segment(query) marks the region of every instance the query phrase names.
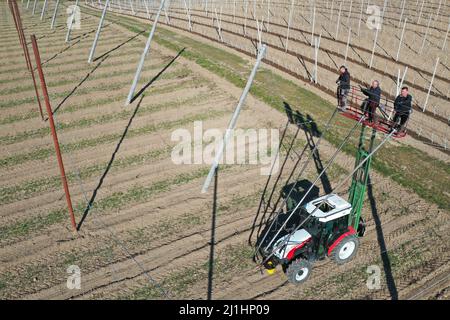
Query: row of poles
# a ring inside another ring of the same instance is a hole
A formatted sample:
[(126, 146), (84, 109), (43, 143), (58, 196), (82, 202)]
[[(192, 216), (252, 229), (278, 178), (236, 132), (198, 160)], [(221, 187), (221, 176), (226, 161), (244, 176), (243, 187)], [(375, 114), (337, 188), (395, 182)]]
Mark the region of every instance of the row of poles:
[[(35, 35), (33, 33), (31, 40), (36, 66), (40, 81), (40, 85), (44, 99), (51, 133), (53, 140), (61, 177), (66, 199), (71, 225), (74, 232), (78, 231), (68, 184), (53, 114), (41, 61), (39, 49)], [(8, 0), (8, 4), (15, 23), (15, 25), (24, 54), (27, 68), (30, 72), (34, 85), (37, 100), (42, 120), (45, 120), (43, 115), (40, 96), (25, 36), (19, 9), (16, 0)], [(134, 101), (134, 94), (142, 72), (145, 60), (150, 51), (151, 44), (162, 10), (168, 10), (165, 6), (167, 0), (161, 0), (155, 19), (148, 36), (146, 44), (138, 64), (137, 69), (129, 92), (124, 105), (128, 105)], [(243, 106), (259, 66), (265, 55), (266, 50), (266, 46), (262, 45), (260, 48), (255, 65), (250, 75), (234, 113), (228, 129), (227, 134), (222, 142), (221, 152), (223, 152), (230, 134), (236, 124), (240, 111)], [(111, 0), (105, 0), (103, 4), (103, 9), (93, 42), (88, 57), (88, 63), (92, 63), (94, 59), (96, 47), (97, 47), (107, 11), (110, 8)], [(206, 192), (212, 178), (217, 171), (220, 158), (219, 153), (213, 162), (210, 173), (207, 177), (201, 192)], [(70, 41), (70, 31), (72, 28), (75, 12), (72, 12), (69, 21), (68, 30), (66, 34), (66, 42)], [(60, 1), (57, 0), (52, 17), (51, 29), (55, 27), (56, 19)], [(41, 13), (41, 20), (43, 20), (47, 6), (47, 0), (45, 0)], [(220, 28), (220, 20), (216, 10), (215, 14)], [(32, 15), (36, 10), (36, 0), (33, 8)], [(27, 1), (27, 9), (29, 6), (30, 1)], [(75, 5), (77, 6), (79, 0), (76, 0)], [(129, 3), (132, 8), (132, 0)]]
[[(40, 85), (46, 108), (50, 128), (59, 167), (69, 213), (72, 229), (76, 232), (77, 228), (70, 193), (59, 143), (58, 137), (55, 126), (53, 115), (44, 74), (42, 68), (42, 64), (39, 49), (37, 42), (36, 37), (33, 33), (30, 37), (35, 60), (36, 67), (40, 81)], [(28, 70), (29, 70), (31, 74), (42, 120), (44, 120), (39, 92), (37, 88), (33, 65), (32, 65), (27, 43), (18, 6), (16, 0), (8, 0), (8, 4), (10, 9), (24, 54)]]
[[(313, 71), (311, 77), (311, 82), (318, 83), (317, 71), (318, 71), (317, 65), (318, 55), (320, 48), (321, 31), (317, 39), (315, 35), (316, 17), (316, 2), (311, 0), (311, 44), (314, 48), (314, 57), (315, 61)], [(381, 15), (380, 25), (376, 29), (369, 62), (368, 65), (369, 69), (373, 69), (375, 53), (379, 45), (379, 32), (383, 27), (383, 23), (388, 1), (384, 0)], [(399, 61), (401, 50), (403, 45), (407, 22), (407, 17), (403, 20), (406, 5), (406, 1), (403, 0), (400, 5), (401, 11), (398, 27), (403, 23), (395, 56), (395, 61)], [(427, 110), (429, 99), (433, 86), (435, 77), (440, 60), (439, 56), (437, 56), (426, 96), (422, 105), (423, 113)], [(284, 48), (287, 53), (288, 50), (290, 32), (293, 16), (295, 9), (295, 0), (291, 0), (286, 32)], [(253, 15), (255, 20), (257, 30), (258, 46), (262, 43), (264, 16), (259, 21), (256, 14), (256, 1), (253, 1), (254, 7), (254, 11)], [(221, 4), (220, 15), (217, 14), (217, 8), (215, 8), (215, 18), (213, 15), (213, 26), (216, 21), (218, 35), (221, 42), (224, 42), (222, 31), (222, 6)], [(344, 58), (344, 62), (347, 62), (349, 50), (351, 46), (352, 27), (349, 25)], [(250, 1), (243, 1), (244, 23), (243, 21), (244, 36), (247, 32), (247, 23), (248, 9)], [(183, 0), (190, 31), (192, 31), (191, 12), (191, 1), (187, 2)], [(339, 38), (343, 2), (341, 0), (337, 18), (335, 39)], [(420, 51), (422, 52), (425, 46), (429, 32), (432, 14), (430, 14), (429, 22), (426, 26)], [(361, 0), (357, 33), (359, 36), (360, 32), (364, 4), (365, 0)], [(450, 21), (440, 50), (445, 51), (450, 25)], [(347, 27), (351, 16), (354, 1), (352, 0), (349, 5), (347, 19)], [(330, 22), (333, 18), (335, 0), (332, 0), (330, 7)], [(269, 21), (270, 13), (270, 1), (266, 2), (268, 14), (266, 20)], [(439, 16), (442, 3), (440, 1), (435, 17)], [(235, 19), (235, 13), (236, 1), (233, 1), (233, 22)], [(208, 3), (204, 1), (205, 12), (207, 13)], [(417, 21), (420, 22), (421, 12)], [(268, 24), (265, 29), (268, 31)], [(369, 6), (370, 0), (367, 4)], [(421, 8), (423, 11), (423, 4)]]
[[(318, 59), (320, 47), (320, 42), (322, 35), (322, 31), (318, 36), (315, 36), (316, 16), (316, 1), (311, 1), (311, 44), (314, 48), (314, 64), (310, 79), (314, 83), (318, 84)], [(374, 62), (375, 53), (379, 44), (379, 30), (383, 28), (383, 23), (388, 1), (384, 0), (381, 15), (380, 26), (376, 28), (375, 34), (368, 67), (372, 69)], [(406, 1), (402, 1), (400, 5), (401, 12), (398, 27), (403, 23), (396, 53), (395, 61), (399, 61), (401, 49), (404, 41), (406, 27), (407, 17), (403, 20), (406, 6)], [(421, 107), (423, 112), (427, 111), (430, 96), (433, 90), (434, 82), (441, 57), (437, 56), (432, 73), (431, 79), (426, 90), (426, 95)], [(289, 15), (287, 22), (287, 27), (284, 47), (287, 53), (288, 47), (293, 14), (295, 10), (295, 0), (290, 0)], [(261, 47), (264, 20), (264, 16), (259, 20), (256, 14), (256, 7), (253, 7), (255, 23), (256, 23), (258, 47)], [(222, 27), (222, 4), (220, 10), (220, 15), (217, 15), (217, 8), (214, 10), (216, 14), (213, 17), (213, 26), (215, 20), (220, 41), (224, 42)], [(352, 27), (349, 26), (344, 58), (345, 63), (347, 62), (349, 50), (351, 46)], [(189, 30), (192, 31), (191, 12), (191, 3), (183, 0), (187, 18), (189, 22)], [(247, 20), (249, 1), (244, 1), (243, 4), (244, 19), (243, 23), (244, 35), (246, 34)], [(341, 1), (337, 19), (335, 40), (339, 38), (339, 26), (341, 25), (342, 3)], [(358, 27), (358, 35), (360, 32), (363, 9), (365, 0), (361, 0)], [(422, 47), (425, 45), (430, 27), (430, 23), (428, 23), (424, 32)], [(448, 33), (450, 29), (450, 22), (440, 50), (445, 50), (447, 41)], [(349, 21), (351, 16), (354, 1), (350, 1), (350, 5), (348, 9), (347, 21)], [(326, 5), (330, 8), (330, 22), (333, 17), (333, 9), (335, 1), (332, 0), (330, 6)], [(439, 16), (442, 3), (439, 3), (435, 17)], [(236, 1), (233, 1), (233, 21), (235, 21), (235, 11)], [(270, 1), (267, 1), (267, 11), (270, 12)], [(407, 66), (401, 84), (405, 81)], [(204, 1), (205, 13), (208, 4)], [(397, 88), (400, 82), (398, 81), (395, 84)], [(268, 14), (267, 20), (269, 20), (270, 14)], [(436, 111), (436, 106), (432, 109)], [(262, 10), (264, 7), (259, 6)], [(370, 1), (366, 4), (370, 5)], [(430, 13), (430, 17), (434, 16)], [(254, 0), (253, 4), (257, 3)], [(268, 25), (265, 29), (268, 30)], [(227, 6), (228, 0), (225, 4)], [(420, 13), (418, 20), (420, 20)]]

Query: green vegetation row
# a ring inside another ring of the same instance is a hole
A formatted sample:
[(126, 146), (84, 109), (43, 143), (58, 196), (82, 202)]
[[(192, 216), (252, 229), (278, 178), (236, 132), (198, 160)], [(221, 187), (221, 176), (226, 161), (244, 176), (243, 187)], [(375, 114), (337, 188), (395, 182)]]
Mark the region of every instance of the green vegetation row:
[[(88, 109), (92, 108), (92, 109), (115, 102), (119, 101), (123, 101), (123, 92), (114, 91), (106, 96), (105, 98), (95, 98), (85, 97), (82, 103), (65, 105), (63, 108), (57, 110), (57, 114), (72, 113), (81, 110)], [(178, 82), (176, 83), (170, 84), (160, 87), (154, 88), (146, 93), (146, 96), (153, 96), (170, 92), (179, 89), (191, 88), (194, 84), (187, 82)], [(38, 110), (34, 109), (29, 112), (25, 114), (11, 115), (4, 118), (0, 120), (0, 124), (10, 124), (18, 121), (30, 119), (39, 116)], [(195, 84), (195, 85), (199, 84), (203, 80), (199, 79)]]
[[(11, 81), (15, 81), (23, 79), (26, 77), (29, 78), (30, 76), (28, 72), (25, 67), (19, 66), (20, 67), (15, 67), (10, 69), (6, 69), (1, 71), (2, 74), (6, 73), (9, 74), (15, 74), (19, 72), (23, 72), (23, 75), (19, 77), (8, 79), (0, 79), (0, 83), (3, 83)], [(65, 61), (60, 62), (52, 61), (52, 63), (46, 64), (44, 66), (44, 70), (45, 75), (51, 75), (60, 74), (59, 69), (58, 71), (48, 72), (50, 70), (58, 68), (62, 66), (67, 66), (67, 62)], [(133, 49), (123, 52), (123, 56), (139, 54), (140, 50)], [(74, 58), (72, 61), (73, 64), (76, 65), (81, 62), (87, 62), (85, 57), (82, 58)], [(118, 56), (113, 56), (110, 60), (123, 58), (124, 57)], [(80, 70), (88, 70), (89, 65), (86, 63), (86, 67), (84, 67)], [(117, 61), (121, 63), (129, 63), (129, 61), (123, 61)], [(111, 62), (112, 65), (117, 62)]]
[[(129, 117), (129, 110), (123, 110), (117, 113), (104, 114), (99, 117), (91, 118), (93, 117), (84, 118), (68, 122), (60, 122), (56, 125), (58, 126), (58, 131), (63, 131), (69, 129), (77, 129), (86, 128), (98, 124), (104, 124), (119, 120), (123, 120)], [(50, 130), (46, 123), (44, 127), (26, 131), (13, 135), (0, 136), (0, 145), (6, 145), (24, 141), (35, 138), (50, 135)], [(178, 77), (185, 79), (189, 74), (184, 72), (186, 70), (179, 70), (165, 76), (165, 80)], [(172, 108), (169, 102), (155, 106), (160, 109), (153, 111)], [(152, 113), (152, 109), (148, 106), (142, 108), (142, 114)], [(180, 103), (170, 101), (179, 107)], [(176, 88), (183, 88), (182, 84)]]
[[(60, 185), (60, 179), (58, 174), (54, 176), (34, 179), (22, 182), (19, 184), (11, 186), (0, 187), (0, 205), (16, 201), (33, 196), (33, 194), (44, 191), (46, 191)], [(202, 95), (175, 102), (165, 102), (165, 103), (140, 109), (138, 114), (141, 116), (144, 114), (153, 113), (164, 109), (173, 108), (188, 104), (203, 98), (207, 98), (206, 95)], [(128, 157), (121, 160), (116, 160), (116, 164), (121, 167), (141, 163), (154, 153), (151, 152), (150, 154), (146, 153)], [(80, 170), (81, 176), (84, 178), (88, 178), (97, 173), (106, 165), (104, 164), (97, 164)], [(118, 114), (112, 114), (116, 117), (122, 117), (119, 119), (127, 119), (130, 115), (130, 111), (125, 110)], [(68, 173), (67, 176), (70, 182), (75, 176), (74, 173)]]
[[(49, 72), (45, 72), (46, 80), (50, 79), (54, 76), (59, 76), (63, 73), (71, 76), (70, 78), (64, 77), (64, 80), (50, 81), (47, 83), (47, 87), (49, 88), (66, 84), (76, 84), (79, 80), (83, 78), (86, 72), (93, 70), (98, 63), (94, 65), (90, 65), (86, 64), (86, 66), (82, 67), (75, 65), (68, 65), (71, 67), (67, 69)], [(28, 85), (5, 89), (0, 91), (0, 95), (14, 94), (12, 93), (24, 92), (34, 90), (34, 85)], [(4, 79), (0, 80), (0, 84), (7, 83), (15, 84), (19, 81), (28, 80), (31, 84), (31, 77), (29, 73), (24, 73), (21, 77), (10, 79)], [(113, 62), (109, 62), (107, 67), (117, 67), (126, 65), (130, 65), (130, 62), (122, 58), (122, 60), (115, 61)], [(158, 63), (160, 64), (152, 65), (145, 68), (147, 69), (155, 69), (164, 67), (164, 63)], [(93, 75), (88, 78), (91, 79), (97, 79), (98, 73), (100, 72), (96, 72), (95, 76)], [(35, 76), (37, 77), (37, 73)]]
[[(89, 93), (96, 91), (100, 91), (102, 92), (112, 90), (117, 90), (121, 89), (129, 84), (129, 81), (120, 81), (122, 82), (106, 83), (101, 83), (91, 87), (85, 87), (77, 90), (74, 95), (77, 96)], [(0, 103), (0, 108), (10, 108), (27, 103), (34, 102), (36, 99), (34, 95), (34, 91), (30, 90), (35, 88), (31, 86), (29, 90), (28, 90), (32, 96), (27, 98), (8, 100)], [(58, 98), (64, 98), (71, 93), (73, 89), (62, 92), (56, 93), (50, 93), (49, 96), (51, 100)], [(131, 74), (135, 71), (130, 69), (129, 70), (116, 72), (115, 77), (120, 76), (119, 80), (122, 79), (121, 75)], [(97, 77), (100, 79), (107, 79), (110, 77), (102, 75)], [(57, 82), (52, 84), (55, 86), (59, 86), (62, 85)], [(20, 91), (20, 88), (10, 89), (16, 91), (16, 90)], [(62, 84), (72, 83), (74, 81), (70, 81)], [(162, 75), (160, 79), (165, 79)], [(92, 78), (95, 79), (94, 75)]]
[[(253, 250), (247, 243), (240, 243), (235, 245), (229, 245), (216, 253), (216, 257), (214, 261), (213, 268), (214, 279), (216, 283), (224, 282), (225, 280), (230, 279), (244, 270), (247, 270), (254, 266), (252, 262)], [(159, 283), (161, 287), (168, 291), (172, 298), (188, 298), (189, 289), (202, 282), (206, 283), (208, 279), (209, 265), (209, 261), (201, 263), (195, 263), (194, 265), (186, 267), (178, 271), (173, 271)], [(129, 294), (119, 297), (119, 299), (124, 299), (141, 300), (165, 298), (161, 290), (153, 285), (146, 285)]]
[[(140, 128), (128, 130), (127, 138), (129, 138), (151, 133), (160, 130), (166, 130), (190, 123), (194, 121), (199, 121), (206, 120), (221, 116), (225, 114), (225, 111), (210, 111), (200, 115), (195, 115), (182, 119), (173, 121), (161, 122), (157, 124), (152, 124), (146, 125)], [(66, 144), (61, 144), (62, 153), (68, 152), (67, 153), (116, 141), (121, 138), (122, 133), (115, 133), (113, 134), (108, 134), (93, 138), (88, 138)], [(29, 161), (42, 160), (54, 153), (54, 149), (50, 147), (51, 148), (39, 148), (32, 151), (14, 155), (6, 158), (0, 159), (0, 167), (3, 167), (15, 165)]]
[[(70, 249), (70, 251), (59, 254), (51, 259), (51, 265), (48, 264), (48, 260), (40, 263), (34, 263), (24, 266), (26, 272), (12, 275), (11, 271), (0, 274), (0, 297), (5, 299), (8, 298), (8, 289), (14, 288), (14, 293), (17, 293), (17, 289), (25, 285), (29, 288), (30, 279), (36, 278), (42, 281), (47, 289), (50, 285), (56, 285), (66, 277), (65, 271), (68, 265), (76, 264), (85, 272), (90, 272), (98, 269), (99, 265), (105, 267), (111, 264), (120, 261), (119, 257), (122, 252), (116, 246), (109, 244), (104, 246), (104, 242), (88, 250), (78, 250)], [(137, 229), (129, 230), (121, 236), (121, 241), (132, 247), (134, 252), (138, 253), (149, 251), (149, 245), (159, 240), (184, 233), (188, 230), (192, 233), (192, 228), (204, 225), (208, 226), (209, 216), (204, 214), (204, 211), (200, 210), (194, 212), (184, 213), (176, 219), (164, 218), (156, 223), (146, 227)], [(259, 198), (261, 189), (249, 195), (236, 197), (226, 201), (221, 200), (219, 209), (218, 216), (238, 214), (237, 208), (246, 209), (249, 205), (254, 205), (256, 199)], [(43, 281), (51, 278), (54, 282)], [(41, 282), (35, 285), (41, 285)], [(53, 274), (56, 270), (57, 274)]]

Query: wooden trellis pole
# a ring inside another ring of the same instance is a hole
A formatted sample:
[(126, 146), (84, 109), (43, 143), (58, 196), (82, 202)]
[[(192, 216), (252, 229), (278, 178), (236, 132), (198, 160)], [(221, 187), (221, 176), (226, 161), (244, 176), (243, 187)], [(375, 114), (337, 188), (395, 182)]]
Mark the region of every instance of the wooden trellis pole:
[(35, 35), (32, 35), (31, 38), (37, 68), (41, 83), (41, 87), (43, 92), (49, 122), (55, 148), (55, 150), (59, 167), (67, 204), (69, 212), (72, 228), (76, 233), (77, 229), (72, 204), (69, 188), (66, 176), (62, 157), (59, 144), (57, 133), (55, 128), (53, 116), (53, 112), (51, 107), (46, 84), (43, 72), (41, 65), (41, 61), (38, 47)]

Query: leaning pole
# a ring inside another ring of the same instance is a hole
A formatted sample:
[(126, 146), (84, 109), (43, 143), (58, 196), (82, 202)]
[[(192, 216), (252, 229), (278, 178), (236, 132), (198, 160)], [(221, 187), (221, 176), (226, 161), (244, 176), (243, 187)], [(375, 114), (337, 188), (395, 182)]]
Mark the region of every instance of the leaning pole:
[(132, 99), (138, 82), (140, 77), (145, 59), (149, 51), (151, 42), (158, 22), (160, 14), (163, 8), (165, 1), (166, 0), (162, 0), (157, 14), (151, 30), (144, 50), (141, 57), (134, 79), (127, 98), (125, 105), (126, 106), (130, 104)]
[(220, 141), (220, 145), (218, 151), (215, 156), (208, 175), (205, 181), (201, 192), (205, 194), (207, 190), (215, 173), (224, 150), (229, 139), (231, 134), (231, 131), (235, 128), (237, 120), (241, 110), (249, 91), (261, 61), (264, 58), (266, 50), (266, 45), (263, 45), (260, 50), (255, 64), (251, 73), (249, 77), (246, 85), (231, 119), (228, 127), (225, 134), (224, 138)]
[(98, 27), (92, 46), (90, 52), (88, 59), (88, 63), (90, 63), (92, 62), (95, 51), (99, 37), (106, 13), (110, 0), (106, 0), (103, 10)]

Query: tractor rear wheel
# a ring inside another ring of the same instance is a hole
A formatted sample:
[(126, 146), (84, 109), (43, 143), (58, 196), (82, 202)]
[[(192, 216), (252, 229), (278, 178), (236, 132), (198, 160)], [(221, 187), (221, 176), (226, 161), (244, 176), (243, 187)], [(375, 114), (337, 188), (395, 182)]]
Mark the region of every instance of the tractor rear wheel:
[(311, 272), (311, 264), (306, 260), (299, 258), (291, 262), (286, 271), (286, 274), (289, 282), (290, 282), (297, 285), (302, 283), (306, 281), (309, 277)]
[(338, 264), (343, 264), (348, 262), (352, 260), (356, 254), (359, 246), (359, 238), (355, 235), (349, 235), (343, 239), (339, 243), (332, 251), (330, 255), (334, 261)]

